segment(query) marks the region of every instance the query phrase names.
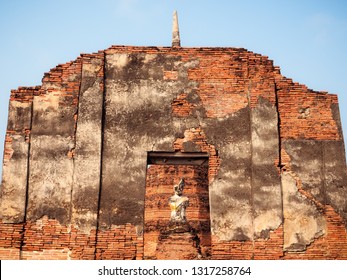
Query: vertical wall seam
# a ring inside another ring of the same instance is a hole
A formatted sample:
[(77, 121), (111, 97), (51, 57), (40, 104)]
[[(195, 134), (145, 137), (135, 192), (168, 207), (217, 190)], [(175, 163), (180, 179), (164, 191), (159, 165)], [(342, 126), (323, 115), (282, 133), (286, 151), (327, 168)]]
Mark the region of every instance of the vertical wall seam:
[[(80, 102), (81, 90), (82, 76), (83, 58), (81, 58), (81, 78), (80, 80), (78, 92), (76, 109), (75, 114), (76, 117), (74, 126), (75, 125), (73, 134), (74, 140), (73, 138), (74, 144), (72, 151), (74, 152), (76, 148), (77, 138), (77, 130), (78, 122), (79, 110)], [(72, 219), (73, 199), (74, 182), (75, 174), (75, 158), (73, 153), (72, 156), (72, 182), (70, 194), (70, 209), (69, 213), (70, 219), (70, 230), (72, 226)], [(71, 229), (70, 231), (70, 237), (71, 235)]]
[[(325, 147), (326, 149), (325, 141), (323, 141), (321, 142), (322, 148), (321, 158), (322, 162), (322, 183), (323, 199), (323, 203), (325, 207), (327, 204), (326, 186), (326, 175), (325, 160), (326, 156), (325, 155)], [(324, 210), (325, 212), (325, 209)]]
[[(74, 145), (72, 149), (72, 182), (70, 194), (70, 209), (69, 213), (70, 221), (70, 225), (68, 226), (69, 230), (68, 232), (69, 234), (69, 251), (72, 252), (71, 236), (71, 232), (73, 227), (73, 223), (72, 219), (73, 217), (72, 213), (73, 207), (73, 195), (75, 179), (75, 157), (74, 153), (76, 149), (77, 141), (77, 133), (78, 121), (79, 113), (80, 99), (82, 86), (83, 57), (81, 57), (81, 68), (80, 72), (81, 76), (79, 86), (77, 98), (77, 102), (75, 114), (76, 118), (75, 116), (74, 137)], [(69, 260), (70, 258), (70, 253), (68, 258)]]
[[(281, 129), (281, 119), (280, 115), (279, 106), (278, 91), (276, 82), (274, 80), (275, 96), (275, 103), (277, 115), (277, 122), (278, 140), (278, 165), (280, 177), (281, 177), (282, 173), (282, 169), (284, 166), (282, 162), (281, 152), (282, 148)], [(282, 217), (283, 215), (283, 195), (282, 182), (281, 178), (280, 178), (282, 205)]]
[(281, 154), (282, 147), (281, 130), (281, 120), (279, 106), (278, 90), (277, 86), (276, 81), (274, 81), (275, 97), (275, 103), (277, 115), (277, 120), (278, 140), (278, 157), (279, 163), (278, 161), (279, 173), (280, 193), (281, 197), (282, 223), (283, 227), (282, 238), (284, 241), (284, 206), (283, 195), (282, 175), (283, 169), (282, 171), (283, 166)]
[(19, 251), (19, 259), (22, 259), (22, 250), (24, 245), (25, 227), (27, 219), (27, 210), (29, 198), (29, 187), (30, 167), (30, 158), (31, 152), (30, 154), (31, 146), (31, 139), (32, 127), (34, 108), (34, 93), (30, 108), (30, 122), (29, 129), (30, 131), (28, 141), (28, 146), (27, 167), (26, 185), (25, 200), (24, 209), (23, 222), (23, 226), (22, 230), (20, 246)]
[(103, 51), (103, 81), (102, 79), (103, 85), (102, 97), (101, 128), (101, 133), (100, 138), (101, 136), (100, 155), (100, 163), (99, 168), (100, 166), (99, 179), (99, 190), (98, 197), (97, 212), (96, 225), (95, 240), (94, 255), (94, 259), (96, 259), (97, 250), (98, 238), (98, 233), (100, 224), (99, 223), (100, 214), (101, 202), (102, 186), (103, 170), (103, 166), (104, 144), (104, 133), (106, 121), (105, 122), (106, 116), (106, 63), (106, 53), (107, 52)]
[[(322, 141), (321, 143), (322, 151), (321, 155), (322, 163), (322, 182), (323, 200), (323, 215), (325, 216), (323, 216), (327, 224), (328, 220), (326, 214), (327, 197), (326, 190), (326, 177), (325, 158), (326, 158), (325, 153), (326, 155), (325, 148), (326, 148), (325, 141)], [(330, 252), (328, 238), (326, 241), (327, 249), (326, 254), (327, 256)], [(329, 228), (330, 227), (326, 226), (326, 230), (325, 235), (328, 236), (329, 232)]]
[[(252, 259), (254, 259), (255, 238), (255, 226), (254, 222), (255, 216), (254, 210), (255, 212), (254, 205), (254, 194), (253, 192), (254, 178), (253, 153), (253, 117), (251, 105), (251, 86), (252, 88), (251, 81), (250, 81), (248, 85), (247, 95), (248, 101), (249, 110), (250, 128), (250, 143), (251, 163), (250, 161), (251, 170), (250, 177), (251, 175), (250, 182), (250, 201), (251, 211), (252, 231), (253, 231), (252, 236), (252, 247), (253, 245), (252, 254)], [(248, 78), (249, 81), (249, 75), (247, 78)]]

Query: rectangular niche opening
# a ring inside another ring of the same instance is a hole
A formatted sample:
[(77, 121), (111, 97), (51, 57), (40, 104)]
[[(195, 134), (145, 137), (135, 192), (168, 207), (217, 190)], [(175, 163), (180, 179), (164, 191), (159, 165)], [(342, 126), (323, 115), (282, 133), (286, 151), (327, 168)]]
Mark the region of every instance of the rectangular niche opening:
[[(197, 236), (196, 245), (201, 258), (209, 258), (211, 249), (210, 215), (209, 204), (209, 185), (208, 181), (209, 157), (208, 153), (157, 152), (148, 152), (147, 161), (144, 225), (144, 259), (165, 259), (165, 255), (159, 253), (164, 249), (159, 247), (162, 239), (162, 234), (168, 226), (171, 212), (169, 202), (170, 197), (174, 195), (174, 185), (177, 185), (183, 177), (185, 186), (184, 185), (183, 195), (189, 198), (189, 205), (186, 209), (186, 217), (189, 224), (194, 230)], [(183, 258), (179, 251), (188, 250), (185, 241), (176, 239), (176, 244), (165, 244), (164, 251), (173, 250), (177, 250), (178, 260)], [(174, 252), (168, 258), (173, 259)]]

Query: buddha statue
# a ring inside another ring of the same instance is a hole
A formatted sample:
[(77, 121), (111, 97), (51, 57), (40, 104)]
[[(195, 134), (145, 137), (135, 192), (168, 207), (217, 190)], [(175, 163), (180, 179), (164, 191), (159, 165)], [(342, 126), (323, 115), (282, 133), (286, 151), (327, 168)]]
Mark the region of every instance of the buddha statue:
[(171, 213), (170, 221), (174, 223), (186, 223), (186, 208), (189, 204), (189, 200), (188, 197), (182, 195), (184, 187), (184, 179), (182, 178), (178, 184), (174, 186), (174, 195), (170, 197), (169, 202)]

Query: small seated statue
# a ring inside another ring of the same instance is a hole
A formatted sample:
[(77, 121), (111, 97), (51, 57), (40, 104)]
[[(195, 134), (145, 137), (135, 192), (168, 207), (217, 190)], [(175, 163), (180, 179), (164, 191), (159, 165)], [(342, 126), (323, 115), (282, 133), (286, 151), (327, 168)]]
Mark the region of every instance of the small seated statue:
[(174, 186), (174, 192), (175, 194), (169, 199), (169, 203), (171, 211), (171, 217), (170, 222), (173, 223), (186, 223), (186, 208), (189, 204), (189, 200), (187, 196), (182, 196), (184, 186), (184, 184), (185, 186), (183, 177), (178, 184)]

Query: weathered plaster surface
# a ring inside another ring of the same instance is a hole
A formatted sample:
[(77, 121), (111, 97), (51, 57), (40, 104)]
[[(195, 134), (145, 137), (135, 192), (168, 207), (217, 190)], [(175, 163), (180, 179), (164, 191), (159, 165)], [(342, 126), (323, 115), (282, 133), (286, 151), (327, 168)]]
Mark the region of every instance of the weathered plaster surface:
[[(1, 194), (2, 219), (6, 222), (22, 222), (24, 218), (25, 210), (26, 191), (27, 183), (28, 145), (29, 144), (25, 141), (25, 137), (21, 135), (15, 135), (11, 137), (11, 148), (13, 149), (13, 153), (11, 159), (4, 165), (3, 170), (3, 174)], [(19, 174), (16, 176), (12, 175), (14, 174)]]
[(321, 204), (330, 204), (335, 210), (338, 213), (347, 221), (347, 199), (345, 195), (347, 186), (347, 177), (345, 166), (344, 146), (343, 141), (329, 141), (307, 140), (285, 140), (283, 146), (291, 160), (290, 164), (293, 171), (300, 179), (302, 183), (302, 189), (306, 191)]
[(29, 198), (28, 203), (27, 216), (29, 220), (35, 220), (40, 218), (45, 215), (51, 218), (56, 218), (60, 223), (65, 224), (69, 222), (70, 216), (71, 191), (72, 187), (73, 161), (67, 156), (69, 151), (74, 146), (71, 137), (67, 136), (53, 135), (34, 135), (34, 124), (33, 131), (30, 156), (29, 185), (28, 194)]
[[(180, 62), (179, 57), (171, 56), (164, 57), (160, 54), (143, 54), (107, 53), (106, 58), (106, 94), (105, 121), (103, 157), (103, 176), (101, 198), (100, 220), (101, 226), (108, 226), (127, 223), (142, 225), (144, 206), (145, 174), (146, 170), (147, 152), (152, 150), (161, 151), (172, 151), (176, 133), (183, 133), (188, 125), (178, 119), (174, 121), (171, 115), (171, 102), (180, 92), (185, 91), (189, 92), (196, 84), (187, 81), (187, 68), (196, 65), (191, 62)], [(163, 70), (178, 70), (178, 80), (163, 80)]]
[(325, 200), (324, 173), (324, 165), (323, 152), (322, 148), (323, 142), (321, 141), (309, 140), (287, 140), (283, 142), (283, 147), (289, 155), (291, 160), (290, 163), (291, 169), (297, 174), (300, 179), (302, 183), (302, 188), (307, 191), (323, 204)]
[(73, 156), (74, 164), (73, 189), (72, 192), (72, 223), (81, 229), (87, 232), (96, 227), (97, 223), (98, 204), (100, 185), (102, 150), (102, 125), (103, 103), (103, 75), (104, 59), (102, 57), (92, 59), (83, 63), (82, 70), (82, 80), (80, 93), (76, 134), (76, 145)]
[[(65, 104), (65, 98), (62, 93), (63, 85), (59, 88), (55, 85), (54, 89), (49, 85), (44, 83), (43, 87), (47, 92), (43, 95), (34, 96), (30, 154), (28, 198), (27, 216), (28, 220), (36, 220), (46, 215), (50, 218), (55, 218), (62, 224), (66, 224), (70, 222), (71, 214), (71, 194), (73, 182), (73, 161), (70, 155), (75, 146), (74, 132), (75, 134), (75, 122), (76, 106)], [(68, 81), (80, 81), (80, 76), (72, 75)], [(47, 98), (49, 101), (47, 105)]]
[(223, 240), (245, 240), (252, 239), (253, 234), (252, 223), (251, 190), (251, 146), (250, 119), (249, 108), (245, 108), (230, 116), (221, 120), (211, 120), (205, 130), (209, 142), (215, 145), (219, 153), (221, 159), (220, 170), (217, 176), (210, 186), (211, 216), (211, 232)]
[(297, 181), (294, 174), (287, 172), (283, 172), (281, 176), (282, 180), (283, 196), (284, 233), (284, 250), (293, 251), (304, 251), (308, 245), (314, 241), (314, 239), (319, 237), (326, 233), (326, 222), (323, 214), (319, 211), (314, 203), (310, 201), (298, 191)]
[(256, 108), (252, 110), (251, 118), (252, 136), (252, 192), (253, 204), (254, 226), (254, 233), (255, 237), (269, 238), (269, 230), (276, 230), (282, 223), (282, 200), (280, 178), (276, 164), (278, 160), (279, 156), (278, 117), (276, 107), (265, 99), (261, 98)]
[(323, 146), (324, 162), (324, 172), (325, 190), (326, 198), (325, 202), (333, 207), (336, 212), (344, 219), (345, 225), (347, 228), (347, 181), (346, 162), (344, 150), (345, 150), (344, 143), (341, 139), (341, 141), (330, 141), (324, 142)]
[(2, 210), (1, 215), (4, 222), (13, 223), (18, 223), (24, 221), (26, 201), (28, 164), (29, 150), (29, 144), (25, 130), (29, 130), (31, 126), (31, 116), (32, 104), (15, 101), (11, 101), (9, 107), (8, 130), (14, 132), (14, 133), (8, 136), (11, 140), (6, 143), (5, 148), (7, 152), (11, 151), (10, 158), (4, 160), (2, 181), (1, 190), (1, 204)]

